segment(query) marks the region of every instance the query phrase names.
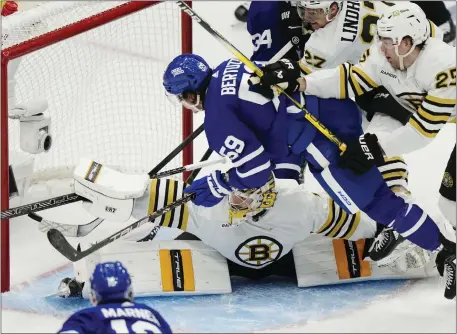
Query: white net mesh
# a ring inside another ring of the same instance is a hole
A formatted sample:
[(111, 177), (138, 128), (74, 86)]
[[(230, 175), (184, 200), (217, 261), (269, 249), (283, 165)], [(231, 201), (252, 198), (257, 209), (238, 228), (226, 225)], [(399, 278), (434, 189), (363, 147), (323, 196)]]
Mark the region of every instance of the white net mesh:
[[(167, 101), (162, 85), (162, 76), (168, 62), (181, 52), (181, 28), (179, 8), (172, 3), (163, 2), (32, 53), (10, 62), (8, 69), (9, 81), (9, 109), (14, 108), (14, 97), (17, 103), (36, 101), (42, 99), (47, 100), (49, 107), (47, 111), (51, 117), (51, 129), (53, 144), (49, 151), (35, 156), (34, 175), (40, 178), (56, 178), (60, 173), (69, 174), (82, 156), (107, 164), (120, 167), (124, 172), (141, 173), (147, 172), (182, 141), (182, 110)], [(96, 14), (104, 15), (107, 11), (127, 2), (86, 1), (82, 2), (47, 2), (25, 12), (11, 15), (2, 21), (3, 35), (2, 50), (14, 45)], [(19, 151), (19, 121), (9, 120), (9, 154)], [(182, 159), (180, 155), (166, 167), (175, 167), (183, 164)]]

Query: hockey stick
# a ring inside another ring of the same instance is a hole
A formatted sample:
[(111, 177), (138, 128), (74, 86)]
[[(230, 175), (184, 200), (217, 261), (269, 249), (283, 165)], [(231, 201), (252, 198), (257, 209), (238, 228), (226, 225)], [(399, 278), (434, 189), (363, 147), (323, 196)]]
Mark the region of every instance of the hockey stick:
[[(11, 208), (0, 212), (0, 219), (9, 219), (32, 213), (57, 207), (83, 200), (84, 198), (74, 193), (70, 194), (67, 194), (37, 202), (32, 203), (14, 208)], [(190, 135), (166, 157), (147, 174), (151, 177), (149, 178), (154, 178), (168, 176), (174, 174), (169, 174), (161, 176), (157, 173), (162, 168), (168, 163), (188, 145), (192, 141), (201, 133), (205, 130), (203, 124)], [(174, 172), (177, 174), (188, 170)], [(186, 167), (186, 166), (175, 169), (176, 170)], [(166, 173), (171, 171), (167, 171)]]
[(108, 237), (90, 247), (83, 251), (79, 251), (72, 246), (70, 244), (60, 231), (56, 229), (50, 229), (47, 233), (48, 240), (54, 248), (70, 261), (74, 262), (78, 261), (127, 234), (131, 231), (159, 217), (193, 199), (194, 194), (190, 194), (162, 208), (151, 214), (146, 216)]
[(267, 63), (268, 64), (276, 62), (283, 58), (292, 48), (294, 44), (290, 41), (282, 47)]
[[(31, 212), (28, 216), (39, 223), (38, 227), (40, 231), (45, 232), (53, 228), (59, 230), (64, 236), (71, 237), (82, 237), (90, 233), (94, 229), (102, 223), (105, 219), (98, 218), (86, 224), (77, 225), (71, 224), (64, 224), (45, 219), (39, 215)], [(199, 170), (204, 167), (210, 166), (219, 163), (224, 163), (228, 160), (224, 157), (216, 160), (207, 161), (203, 161), (198, 163), (188, 165), (171, 170), (162, 172), (152, 176), (152, 178), (161, 178), (180, 173), (186, 171), (192, 171)]]
[[(244, 64), (255, 73), (258, 77), (262, 77), (263, 73), (258, 66), (251, 61), (234, 46), (229, 42), (219, 33), (215, 30), (205, 21), (191, 8), (183, 1), (176, 1), (181, 10), (191, 17), (196, 22), (220, 42), (234, 55)], [(331, 141), (337, 145), (342, 152), (346, 151), (346, 144), (341, 141), (315, 117), (303, 106), (296, 100), (288, 94), (279, 86), (275, 86), (279, 92), (283, 94), (288, 98), (299, 108), (304, 111), (306, 119), (319, 131)]]

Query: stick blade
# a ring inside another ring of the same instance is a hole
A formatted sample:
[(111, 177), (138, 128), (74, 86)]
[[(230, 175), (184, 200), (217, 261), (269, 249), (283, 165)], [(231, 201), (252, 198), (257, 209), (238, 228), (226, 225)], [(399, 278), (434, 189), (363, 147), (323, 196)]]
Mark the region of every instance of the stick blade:
[(79, 252), (71, 246), (67, 240), (64, 236), (59, 230), (52, 228), (47, 232), (47, 236), (49, 241), (53, 247), (69, 260), (73, 262), (77, 261), (79, 258)]

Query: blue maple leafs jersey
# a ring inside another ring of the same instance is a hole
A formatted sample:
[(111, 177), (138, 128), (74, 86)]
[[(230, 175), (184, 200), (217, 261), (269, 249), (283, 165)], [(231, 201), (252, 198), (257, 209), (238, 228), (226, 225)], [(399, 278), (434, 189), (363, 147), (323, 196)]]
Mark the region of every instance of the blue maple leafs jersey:
[(58, 333), (138, 333), (172, 333), (169, 325), (162, 317), (159, 313), (146, 305), (139, 303), (125, 302), (121, 303), (100, 304), (96, 306), (84, 309), (75, 313), (63, 324), (62, 328)]
[(253, 45), (253, 53), (250, 60), (263, 61), (268, 61), (290, 41), (293, 41), (294, 46), (283, 58), (298, 60), (302, 57), (302, 53), (306, 41), (310, 35), (303, 35), (302, 24), (297, 12), (296, 6), (291, 5), (290, 1), (252, 1), (249, 8), (247, 20), (247, 29), (251, 37)]
[(270, 100), (257, 93), (247, 84), (251, 73), (238, 59), (229, 59), (215, 68), (204, 101), (205, 117), (204, 124), (206, 135), (210, 148), (221, 155), (230, 158), (235, 166), (229, 172), (229, 185), (238, 189), (248, 189), (261, 186), (265, 184), (274, 168), (275, 160), (285, 158), (290, 154), (287, 142), (286, 130), (287, 126), (287, 115), (283, 108), (279, 108), (280, 102), (278, 98)]

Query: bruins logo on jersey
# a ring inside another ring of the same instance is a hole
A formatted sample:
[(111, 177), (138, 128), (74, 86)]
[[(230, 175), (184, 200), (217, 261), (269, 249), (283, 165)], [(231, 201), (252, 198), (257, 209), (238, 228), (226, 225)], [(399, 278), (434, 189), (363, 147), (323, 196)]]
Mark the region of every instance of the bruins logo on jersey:
[(281, 256), (283, 248), (282, 244), (276, 240), (270, 237), (266, 236), (256, 236), (248, 239), (239, 246), (235, 251), (235, 255), (237, 259), (246, 264), (257, 267), (262, 266), (275, 261)]
[(449, 172), (446, 171), (443, 176), (442, 183), (443, 186), (447, 188), (452, 188), (454, 183), (453, 178), (449, 173)]

